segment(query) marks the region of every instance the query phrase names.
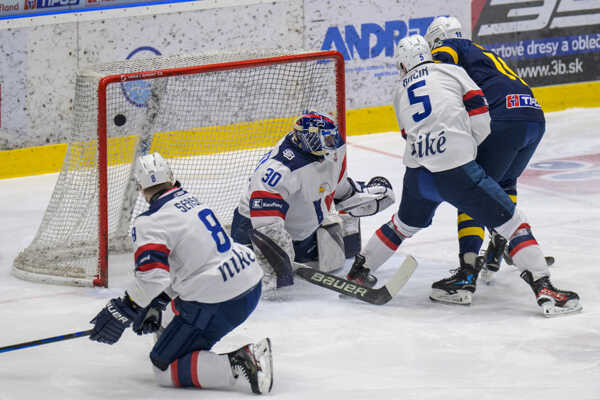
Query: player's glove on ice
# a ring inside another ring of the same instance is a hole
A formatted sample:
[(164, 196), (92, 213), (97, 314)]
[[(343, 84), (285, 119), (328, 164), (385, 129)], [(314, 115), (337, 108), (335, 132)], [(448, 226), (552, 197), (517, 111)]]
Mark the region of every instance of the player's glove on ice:
[(90, 321), (94, 326), (89, 339), (102, 343), (113, 344), (119, 340), (123, 332), (132, 322), (136, 317), (138, 313), (139, 307), (129, 299), (129, 295), (125, 294), (124, 298), (117, 298), (111, 299), (109, 303), (97, 314), (95, 318)]
[(137, 314), (133, 322), (133, 326), (132, 327), (133, 331), (139, 335), (153, 333), (159, 330), (161, 326), (162, 317), (162, 313), (166, 308), (171, 299), (166, 293), (162, 292), (160, 295), (153, 299), (151, 303)]

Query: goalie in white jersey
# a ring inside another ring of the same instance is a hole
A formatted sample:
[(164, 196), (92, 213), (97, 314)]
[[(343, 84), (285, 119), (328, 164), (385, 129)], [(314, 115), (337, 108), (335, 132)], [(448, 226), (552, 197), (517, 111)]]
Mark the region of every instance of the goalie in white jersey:
[[(401, 39), (398, 45), (397, 61), (402, 80), (394, 99), (395, 112), (401, 131), (407, 142), (404, 157), (406, 169), (400, 206), (389, 222), (378, 229), (355, 260), (350, 274), (367, 276), (391, 257), (404, 240), (430, 225), (436, 208), (445, 200), (495, 230), (509, 240), (509, 250), (516, 266), (521, 270), (521, 277), (530, 285), (545, 316), (582, 310), (578, 295), (573, 292), (556, 289), (550, 282), (550, 273), (542, 252), (525, 218), (498, 183), (489, 177), (475, 160), (478, 146), (490, 133), (490, 121), (486, 99), (481, 90), (460, 66), (449, 64), (433, 64), (428, 44), (422, 36), (414, 35)], [(471, 270), (461, 269), (453, 278), (434, 283), (431, 299), (466, 304), (471, 303), (471, 295), (481, 266), (473, 262)], [(454, 287), (453, 282), (461, 282), (460, 289)]]
[(135, 219), (132, 234), (135, 253), (135, 280), (126, 290), (124, 297), (112, 299), (91, 322), (95, 325), (89, 339), (111, 345), (119, 340), (124, 330), (133, 323), (133, 330), (138, 334), (155, 332), (161, 329), (162, 312), (170, 302), (169, 316), (173, 319), (163, 322), (164, 328), (152, 350), (150, 356), (159, 384), (183, 387), (224, 388), (233, 386), (240, 375), (247, 379), (253, 392), (262, 393), (270, 391), (272, 386), (272, 365), (270, 339), (264, 339), (256, 344), (250, 344), (230, 353), (217, 354), (210, 351), (214, 344), (245, 320), (254, 311), (261, 294), (262, 269), (257, 265), (254, 253), (246, 247), (233, 242), (220, 224), (212, 210), (182, 188), (174, 179), (170, 167), (158, 153), (140, 157), (136, 167), (136, 178), (138, 185), (149, 205), (149, 209)]
[[(287, 134), (263, 157), (250, 180), (249, 189), (243, 195), (234, 215), (232, 226), (232, 239), (244, 244), (250, 244), (250, 230), (255, 229), (272, 240), (285, 251), (291, 261), (314, 263), (320, 270), (327, 271), (343, 267), (346, 258), (352, 257), (360, 251), (360, 235), (357, 218), (375, 214), (394, 203), (394, 194), (388, 180), (382, 177), (374, 177), (368, 183), (356, 182), (348, 177), (346, 170), (346, 145), (331, 116), (315, 111), (307, 111), (295, 121), (292, 131)], [(265, 282), (275, 284), (269, 263), (262, 261), (266, 275)], [(289, 277), (277, 276), (276, 287), (292, 284), (291, 271)], [(263, 260), (262, 252), (256, 250), (259, 261)], [(340, 210), (348, 211), (346, 215), (336, 214)]]

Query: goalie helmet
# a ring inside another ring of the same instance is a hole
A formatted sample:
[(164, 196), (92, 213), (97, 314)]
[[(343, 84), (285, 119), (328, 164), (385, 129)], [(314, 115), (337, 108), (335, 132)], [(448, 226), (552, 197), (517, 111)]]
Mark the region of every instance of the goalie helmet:
[(139, 189), (143, 190), (153, 186), (168, 182), (173, 183), (174, 179), (173, 174), (166, 160), (158, 153), (151, 154), (140, 156), (137, 161), (135, 172), (135, 176)]
[(425, 62), (431, 62), (432, 58), (430, 49), (425, 39), (419, 35), (411, 35), (400, 40), (397, 46), (397, 51), (396, 60), (397, 66), (400, 71), (400, 75), (403, 76), (416, 66)]
[(319, 156), (325, 156), (336, 149), (340, 140), (338, 129), (332, 117), (326, 114), (313, 111), (307, 111), (295, 121), (293, 133), (294, 140), (300, 149), (306, 152)]
[(440, 46), (445, 39), (458, 38), (464, 38), (464, 34), (460, 23), (457, 18), (453, 17), (436, 17), (432, 22), (426, 31), (425, 38), (431, 49), (433, 49)]

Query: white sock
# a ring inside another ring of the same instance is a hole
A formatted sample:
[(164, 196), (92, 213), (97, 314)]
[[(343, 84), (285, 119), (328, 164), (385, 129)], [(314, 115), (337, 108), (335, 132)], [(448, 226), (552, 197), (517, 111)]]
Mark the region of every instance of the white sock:
[(153, 368), (158, 383), (162, 386), (190, 387), (193, 386), (201, 388), (225, 388), (233, 386), (235, 382), (228, 355), (226, 354), (218, 354), (208, 351), (195, 351), (184, 356), (170, 364), (169, 368), (163, 371), (154, 366)]

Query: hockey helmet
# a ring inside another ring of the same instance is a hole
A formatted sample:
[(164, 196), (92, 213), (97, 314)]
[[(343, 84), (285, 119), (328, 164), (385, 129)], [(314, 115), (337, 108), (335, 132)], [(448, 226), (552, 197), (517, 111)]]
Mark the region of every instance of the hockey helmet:
[(462, 30), (462, 27), (457, 18), (451, 16), (449, 17), (442, 16), (440, 17), (436, 17), (429, 26), (425, 34), (425, 38), (431, 49), (441, 46), (443, 40), (453, 38), (464, 38), (465, 36)]
[(339, 133), (333, 118), (326, 114), (313, 111), (306, 111), (303, 115), (297, 118), (294, 124), (293, 134), (295, 139), (295, 142), (301, 150), (319, 156), (324, 156), (336, 149), (340, 140)]
[(411, 35), (400, 40), (397, 46), (396, 64), (400, 72), (401, 77), (418, 65), (425, 62), (432, 61), (431, 51), (425, 39), (419, 35)]
[(141, 156), (138, 158), (135, 171), (135, 176), (139, 189), (143, 190), (149, 187), (168, 182), (173, 184), (174, 180), (172, 171), (165, 159), (158, 153), (154, 153)]

